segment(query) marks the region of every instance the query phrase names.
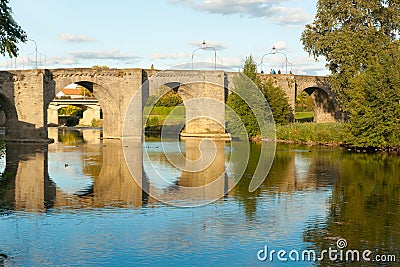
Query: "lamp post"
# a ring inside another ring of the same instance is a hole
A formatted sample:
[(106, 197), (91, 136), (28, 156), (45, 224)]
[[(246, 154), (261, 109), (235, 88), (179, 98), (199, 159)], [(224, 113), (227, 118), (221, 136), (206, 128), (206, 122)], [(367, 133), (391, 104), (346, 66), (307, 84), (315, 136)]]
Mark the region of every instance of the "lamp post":
[(288, 65), (289, 63), (290, 65), (290, 72), (292, 75), (292, 63), (288, 61), (286, 61)]
[(194, 69), (194, 56), (195, 52), (201, 49), (204, 50), (210, 49), (214, 51), (214, 68), (216, 71), (216, 64), (217, 66), (216, 59), (217, 59), (216, 50), (214, 47), (211, 47), (207, 46), (206, 42), (204, 40), (201, 47), (196, 49), (192, 52), (192, 59), (191, 57), (192, 63), (192, 69)]
[(36, 41), (32, 39), (27, 39), (27, 41), (32, 41), (35, 45), (35, 67), (37, 70), (38, 64), (38, 50)]
[(274, 47), (276, 46), (273, 46), (271, 52), (264, 54), (261, 59), (261, 70), (262, 72), (263, 58), (266, 56), (272, 54), (280, 54), (284, 55), (285, 58), (286, 72), (287, 75), (287, 68), (288, 60), (286, 54), (282, 52), (280, 52)]
[(217, 56), (217, 57), (220, 61), (220, 69), (222, 70), (223, 63), (223, 59)]

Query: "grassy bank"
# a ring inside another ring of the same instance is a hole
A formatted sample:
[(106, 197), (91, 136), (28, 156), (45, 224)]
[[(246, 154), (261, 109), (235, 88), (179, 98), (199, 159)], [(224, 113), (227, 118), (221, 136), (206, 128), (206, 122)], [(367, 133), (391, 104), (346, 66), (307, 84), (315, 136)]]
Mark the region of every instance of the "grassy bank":
[(314, 143), (323, 144), (328, 143), (335, 144), (339, 144), (343, 142), (345, 135), (344, 129), (345, 125), (342, 123), (323, 123), (319, 124), (313, 123), (293, 123), (285, 125), (276, 125), (276, 134), (277, 140), (282, 141), (302, 143)]
[[(185, 114), (185, 107), (183, 106), (169, 107), (159, 106), (161, 107), (153, 107), (148, 117), (146, 124), (146, 131), (151, 132), (161, 132), (162, 127), (163, 125), (174, 124), (185, 124), (184, 118)], [(166, 122), (167, 116), (168, 118), (168, 122)], [(173, 111), (171, 110), (174, 110), (172, 114), (169, 114)]]
[[(297, 122), (284, 125), (276, 124), (276, 137), (278, 141), (302, 143), (309, 143), (324, 144), (328, 143), (333, 144), (338, 144), (343, 143), (345, 135), (345, 123), (321, 123), (319, 124), (311, 122), (306, 122), (302, 123)], [(165, 121), (168, 115), (175, 107), (153, 107), (152, 111), (151, 111), (146, 124), (146, 131), (151, 132), (160, 132), (163, 124), (184, 124), (186, 122), (182, 120), (184, 118), (185, 110), (184, 106), (178, 106), (174, 113), (170, 115), (169, 122), (167, 123)], [(312, 112), (298, 112), (297, 115), (299, 120), (312, 118), (313, 114)]]
[(296, 112), (294, 116), (295, 121), (302, 122), (312, 122), (314, 117), (314, 113), (312, 112)]

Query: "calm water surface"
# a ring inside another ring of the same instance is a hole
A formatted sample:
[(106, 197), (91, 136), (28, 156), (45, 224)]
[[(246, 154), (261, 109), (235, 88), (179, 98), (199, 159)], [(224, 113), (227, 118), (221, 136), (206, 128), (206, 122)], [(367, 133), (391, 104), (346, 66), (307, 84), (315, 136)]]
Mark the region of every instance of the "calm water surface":
[[(158, 202), (142, 190), (134, 181), (125, 162), (122, 145), (119, 141), (107, 140), (100, 141), (101, 132), (97, 130), (59, 130), (58, 141), (48, 146), (5, 145), (0, 165), (3, 174), (0, 183), (0, 253), (7, 255), (7, 260), (0, 259), (0, 266), (125, 266), (326, 266), (361, 266), (367, 263), (324, 261), (279, 262), (276, 258), (262, 262), (257, 259), (257, 252), (267, 246), (271, 250), (301, 251), (311, 249), (319, 252), (330, 247), (335, 248), (338, 238), (345, 238), (349, 249), (370, 250), (375, 254), (396, 254), (400, 263), (400, 158), (396, 156), (356, 154), (338, 149), (289, 145), (278, 145), (273, 165), (268, 177), (257, 191), (249, 194), (248, 187), (262, 147), (251, 145), (250, 163), (238, 185), (221, 199), (210, 204), (192, 208), (178, 208)], [(141, 186), (164, 196), (176, 197), (175, 185), (194, 186), (224, 172), (226, 179), (221, 191), (235, 174), (238, 162), (234, 162), (224, 171), (230, 158), (230, 145), (224, 142), (218, 152), (216, 163), (199, 175), (183, 173), (170, 166), (162, 151), (160, 140), (149, 140), (145, 145), (152, 163), (146, 159), (132, 169), (136, 181), (141, 181)], [(148, 170), (150, 164), (165, 175), (166, 180), (156, 179)], [(185, 151), (187, 157), (196, 157), (196, 152)], [(138, 148), (136, 158), (141, 158), (142, 149)], [(370, 261), (369, 266), (382, 266)], [(182, 142), (183, 149), (191, 144)], [(392, 262), (383, 266), (397, 266)]]

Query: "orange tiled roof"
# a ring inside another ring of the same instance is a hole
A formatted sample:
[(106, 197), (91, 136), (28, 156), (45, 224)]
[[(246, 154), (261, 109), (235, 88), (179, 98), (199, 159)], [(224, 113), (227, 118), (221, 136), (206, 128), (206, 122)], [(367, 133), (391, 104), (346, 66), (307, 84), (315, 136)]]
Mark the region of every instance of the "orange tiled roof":
[(81, 95), (82, 92), (81, 89), (69, 88), (66, 88), (62, 89), (62, 92), (66, 95)]

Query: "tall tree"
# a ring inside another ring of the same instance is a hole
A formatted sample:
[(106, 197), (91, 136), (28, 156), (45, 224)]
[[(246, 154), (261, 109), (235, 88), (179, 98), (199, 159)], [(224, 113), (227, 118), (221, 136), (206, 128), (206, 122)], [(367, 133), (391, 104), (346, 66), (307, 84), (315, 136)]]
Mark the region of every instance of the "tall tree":
[(26, 42), (27, 38), (26, 34), (22, 29), (16, 22), (12, 16), (12, 10), (8, 5), (10, 0), (0, 0), (0, 52), (3, 56), (7, 54), (11, 57), (16, 57), (18, 54), (18, 49), (17, 44), (20, 42)]
[(372, 147), (400, 146), (399, 139), (400, 134), (398, 117), (399, 109), (399, 83), (398, 79), (400, 23), (400, 0), (372, 0), (368, 1), (354, 0), (319, 0), (317, 4), (317, 13), (313, 23), (306, 26), (301, 38), (305, 49), (316, 58), (325, 57), (327, 61), (327, 66), (332, 73), (331, 84), (338, 97), (339, 102), (349, 118), (349, 129), (350, 143), (357, 146)]
[(334, 88), (337, 92), (343, 105), (348, 105), (348, 99), (347, 88), (348, 86), (348, 79), (371, 65), (370, 59), (381, 53), (383, 49), (386, 49), (388, 44), (392, 42), (398, 42), (400, 31), (400, 2), (397, 0), (372, 0), (368, 1), (346, 0), (339, 1), (333, 0), (319, 0), (317, 3), (317, 12), (313, 23), (306, 26), (301, 38), (305, 50), (317, 58), (321, 56), (325, 57), (328, 63), (327, 66), (334, 76), (333, 83)]
[(227, 125), (228, 131), (232, 134), (237, 135), (241, 135), (240, 131), (242, 122), (246, 130), (247, 134), (250, 139), (261, 135), (260, 127), (254, 114), (253, 111), (242, 97), (244, 96), (248, 98), (252, 97), (247, 95), (249, 91), (247, 87), (252, 86), (256, 87), (260, 84), (260, 80), (257, 76), (256, 65), (251, 55), (247, 57), (243, 68), (242, 74), (234, 79), (234, 88), (243, 95), (239, 97), (239, 94), (232, 92), (229, 96), (227, 100), (227, 106), (231, 108), (237, 115), (240, 119), (241, 123), (232, 119), (230, 112), (227, 112)]
[(367, 147), (400, 147), (400, 48), (397, 46), (397, 52), (391, 50), (383, 51), (381, 55), (372, 59), (369, 67), (363, 72), (349, 80), (349, 101), (351, 104), (348, 109), (349, 114), (348, 133), (348, 141), (356, 146)]
[[(263, 101), (268, 103), (270, 110), (276, 123), (286, 123), (290, 121), (292, 112), (284, 91), (279, 87), (275, 85), (271, 79), (261, 80), (257, 72), (257, 66), (251, 55), (246, 58), (242, 73), (248, 78), (244, 79), (235, 79), (234, 84), (235, 88), (241, 92), (244, 96), (249, 91), (247, 87), (249, 86), (248, 79), (250, 79), (254, 86), (261, 90), (264, 97)], [(242, 121), (250, 138), (260, 136), (260, 128), (252, 110), (247, 104), (239, 95), (232, 93), (227, 100), (227, 105), (232, 108)], [(228, 117), (227, 124), (229, 131), (234, 131), (239, 128), (239, 125), (231, 124)], [(268, 108), (260, 104), (260, 109)], [(249, 98), (254, 98), (255, 96), (246, 96)]]
[(288, 98), (282, 88), (274, 84), (273, 80), (271, 78), (262, 81), (260, 88), (267, 101), (269, 105), (274, 118), (275, 122), (281, 124), (285, 124), (290, 122), (292, 118), (293, 111), (289, 104)]

